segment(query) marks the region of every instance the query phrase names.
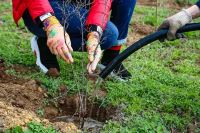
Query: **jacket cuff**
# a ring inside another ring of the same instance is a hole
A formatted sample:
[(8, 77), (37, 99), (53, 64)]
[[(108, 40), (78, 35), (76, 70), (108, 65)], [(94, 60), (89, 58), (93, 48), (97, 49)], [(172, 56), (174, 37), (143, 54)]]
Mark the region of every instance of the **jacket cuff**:
[[(36, 24), (40, 27), (44, 27), (43, 23), (40, 18), (40, 16), (38, 16), (35, 20)], [(50, 12), (51, 16), (55, 16), (55, 14)]]

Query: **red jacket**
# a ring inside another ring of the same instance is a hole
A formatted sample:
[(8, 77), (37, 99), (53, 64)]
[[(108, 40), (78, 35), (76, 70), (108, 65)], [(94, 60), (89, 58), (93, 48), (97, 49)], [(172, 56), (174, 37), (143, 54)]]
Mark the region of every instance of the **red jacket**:
[[(29, 12), (33, 20), (36, 18), (49, 12), (53, 12), (53, 10), (48, 0), (12, 0), (13, 6), (13, 17), (16, 23), (18, 23), (19, 20), (22, 16), (25, 10), (28, 9)], [(111, 8), (112, 0), (94, 0), (93, 4), (90, 10), (88, 17), (86, 21), (86, 25), (91, 25), (89, 24), (101, 26), (103, 30), (105, 27), (108, 21), (110, 9)]]

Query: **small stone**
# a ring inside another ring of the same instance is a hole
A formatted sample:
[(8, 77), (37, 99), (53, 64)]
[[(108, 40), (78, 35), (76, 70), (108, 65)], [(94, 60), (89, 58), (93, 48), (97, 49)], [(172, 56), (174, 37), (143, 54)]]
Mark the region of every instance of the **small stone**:
[(42, 121), (38, 118), (34, 118), (34, 121), (39, 122), (40, 122)]
[(45, 119), (41, 121), (43, 122), (41, 123), (47, 124), (50, 122), (46, 119)]
[(47, 98), (48, 98), (48, 96), (45, 92), (44, 94), (44, 97)]
[(26, 118), (30, 121), (33, 121), (33, 118)]
[(43, 91), (44, 90), (40, 87), (38, 87), (38, 92), (42, 93)]

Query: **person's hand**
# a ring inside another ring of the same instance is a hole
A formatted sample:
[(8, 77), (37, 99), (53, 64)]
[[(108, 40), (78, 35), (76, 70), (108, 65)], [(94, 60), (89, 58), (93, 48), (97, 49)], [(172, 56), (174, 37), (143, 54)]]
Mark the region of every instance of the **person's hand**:
[(99, 44), (100, 38), (98, 33), (96, 32), (92, 32), (88, 34), (88, 38), (86, 46), (88, 52), (88, 56), (89, 62), (87, 66), (87, 69), (89, 74), (93, 74), (95, 71), (102, 54), (101, 48)]
[[(169, 28), (169, 30), (167, 34), (167, 40), (173, 40), (177, 38), (176, 33), (178, 30), (179, 29), (185, 25), (191, 22), (192, 20), (192, 16), (188, 11), (183, 9), (182, 11), (168, 18), (159, 26), (158, 30)], [(180, 35), (181, 34), (177, 35), (180, 36)]]
[(52, 53), (60, 57), (65, 60), (65, 61), (69, 63), (73, 63), (73, 59), (71, 53), (73, 50), (71, 46), (71, 42), (69, 36), (65, 31), (62, 25), (57, 21), (55, 20), (57, 20), (54, 16), (53, 20), (46, 20), (46, 23), (50, 23), (45, 25), (47, 25), (45, 29), (47, 34), (47, 45)]

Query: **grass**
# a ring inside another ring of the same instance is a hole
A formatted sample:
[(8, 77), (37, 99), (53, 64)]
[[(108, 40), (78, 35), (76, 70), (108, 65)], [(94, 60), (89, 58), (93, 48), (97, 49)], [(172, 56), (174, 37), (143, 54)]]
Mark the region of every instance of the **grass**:
[[(105, 86), (108, 92), (107, 97), (102, 101), (106, 104), (119, 105), (124, 105), (125, 119), (123, 122), (111, 121), (107, 121), (102, 132), (122, 132), (126, 133), (139, 132), (157, 133), (169, 132), (173, 129), (179, 132), (186, 132), (187, 126), (195, 122), (200, 122), (200, 64), (198, 63), (200, 60), (200, 44), (197, 38), (199, 37), (200, 33), (198, 32), (188, 33), (187, 32), (188, 40), (184, 42), (179, 40), (172, 42), (166, 42), (164, 43), (156, 42), (149, 45), (135, 53), (124, 62), (134, 76), (129, 82), (125, 83), (114, 81), (106, 81)], [(31, 36), (24, 26), (22, 21), (17, 29), (13, 22), (11, 12), (7, 12), (0, 15), (0, 20), (4, 23), (0, 27), (0, 57), (5, 59), (7, 65), (20, 64), (29, 67), (35, 66), (33, 56), (30, 49), (29, 39)], [(85, 53), (74, 53), (75, 63), (72, 65), (68, 65), (61, 61), (59, 61), (62, 70), (59, 78), (55, 79), (49, 78), (38, 72), (17, 73), (13, 70), (7, 71), (13, 74), (40, 80), (44, 86), (48, 89), (50, 95), (56, 96), (58, 87), (62, 84), (67, 85), (70, 93), (75, 93), (82, 89), (92, 88), (91, 84), (88, 83), (86, 78), (82, 75), (82, 71), (86, 72), (85, 68), (87, 61)], [(155, 7), (140, 6), (136, 8), (135, 15), (137, 19), (133, 19), (133, 23), (142, 23), (149, 25), (156, 26), (162, 22), (164, 18), (177, 11), (162, 7), (158, 8), (158, 20), (156, 20), (155, 11)], [(0, 11), (9, 10), (11, 9), (11, 4), (6, 2), (0, 2)], [(200, 126), (198, 125), (195, 132), (200, 132)]]
[(47, 127), (43, 127), (45, 126), (39, 123), (34, 122), (30, 122), (27, 124), (27, 128), (25, 129), (21, 128), (23, 127), (17, 126), (12, 128), (5, 131), (5, 133), (58, 133), (58, 131), (57, 131), (51, 126)]
[(186, 5), (187, 4), (191, 5), (195, 3), (196, 2), (198, 1), (194, 0), (176, 0), (175, 2), (181, 5)]

